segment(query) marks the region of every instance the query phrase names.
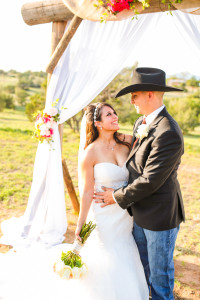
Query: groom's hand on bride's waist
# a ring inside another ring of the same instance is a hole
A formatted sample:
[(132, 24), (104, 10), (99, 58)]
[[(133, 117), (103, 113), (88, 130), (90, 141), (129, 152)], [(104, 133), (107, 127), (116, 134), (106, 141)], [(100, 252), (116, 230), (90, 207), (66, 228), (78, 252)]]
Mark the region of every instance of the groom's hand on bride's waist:
[(96, 204), (97, 203), (101, 203), (101, 207), (104, 207), (108, 205), (114, 204), (116, 203), (113, 197), (113, 193), (114, 189), (111, 188), (101, 187), (104, 192), (99, 192), (95, 191), (94, 193), (94, 197), (93, 198)]

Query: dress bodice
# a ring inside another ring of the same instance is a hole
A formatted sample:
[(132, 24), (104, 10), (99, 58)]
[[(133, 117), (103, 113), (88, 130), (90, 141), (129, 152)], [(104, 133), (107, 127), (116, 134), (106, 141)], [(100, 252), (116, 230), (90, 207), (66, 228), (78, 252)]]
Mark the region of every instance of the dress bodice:
[[(97, 203), (93, 200), (88, 217), (88, 220), (93, 220), (97, 225), (96, 232), (100, 241), (104, 243), (104, 246), (115, 243), (120, 239), (121, 240), (128, 236), (132, 235), (133, 224), (133, 220), (128, 213), (127, 210), (122, 209), (117, 203), (103, 207), (101, 207), (102, 203)], [(129, 174), (125, 164), (121, 167), (113, 163), (103, 162), (104, 163), (99, 163), (94, 166), (95, 190), (98, 191), (102, 191), (102, 187), (117, 189), (127, 184)], [(93, 236), (94, 239), (94, 233)]]
[(127, 184), (128, 180), (128, 171), (125, 164), (121, 167), (113, 163), (107, 162), (101, 162), (103, 163), (99, 163), (94, 166), (94, 170), (95, 186), (96, 190), (101, 191), (101, 186), (107, 187), (110, 188), (117, 189)]

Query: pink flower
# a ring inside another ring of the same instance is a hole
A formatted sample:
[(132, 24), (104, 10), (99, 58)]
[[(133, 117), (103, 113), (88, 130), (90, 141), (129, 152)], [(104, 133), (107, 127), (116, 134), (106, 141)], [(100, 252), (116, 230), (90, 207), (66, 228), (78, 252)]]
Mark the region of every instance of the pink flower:
[(39, 120), (41, 116), (41, 113), (39, 113), (36, 118), (36, 120)]
[(54, 128), (55, 127), (57, 123), (52, 119), (50, 120), (46, 123), (46, 126), (49, 128)]
[(51, 116), (56, 116), (58, 113), (58, 109), (55, 107), (49, 107), (51, 108), (47, 109), (47, 114)]

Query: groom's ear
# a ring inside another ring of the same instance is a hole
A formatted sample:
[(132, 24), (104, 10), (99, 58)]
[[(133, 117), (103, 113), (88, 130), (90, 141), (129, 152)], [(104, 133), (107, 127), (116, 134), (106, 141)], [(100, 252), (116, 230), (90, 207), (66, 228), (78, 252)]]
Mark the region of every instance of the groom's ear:
[(147, 93), (147, 98), (149, 102), (152, 102), (153, 101), (155, 97), (155, 93), (153, 91), (149, 91), (145, 93)]

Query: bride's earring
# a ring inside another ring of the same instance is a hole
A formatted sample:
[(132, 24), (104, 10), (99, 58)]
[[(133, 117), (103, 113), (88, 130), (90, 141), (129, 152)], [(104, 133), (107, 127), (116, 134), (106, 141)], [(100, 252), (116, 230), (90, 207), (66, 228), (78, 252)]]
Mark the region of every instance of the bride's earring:
[(102, 130), (102, 127), (99, 128)]

